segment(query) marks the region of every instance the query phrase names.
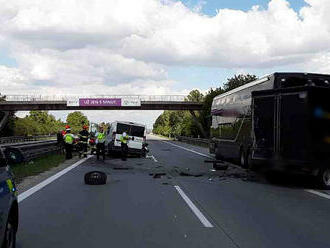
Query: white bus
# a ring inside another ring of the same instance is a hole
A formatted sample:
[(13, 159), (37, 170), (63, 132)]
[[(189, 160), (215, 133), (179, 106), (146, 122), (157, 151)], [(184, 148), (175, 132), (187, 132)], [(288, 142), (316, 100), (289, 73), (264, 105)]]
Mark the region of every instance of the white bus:
[(118, 121), (114, 121), (110, 126), (107, 131), (106, 141), (105, 144), (108, 150), (108, 154), (110, 155), (117, 152), (121, 152), (121, 146), (120, 137), (125, 131), (130, 139), (128, 143), (128, 151), (130, 154), (143, 155), (143, 146), (146, 142), (146, 126), (142, 124), (132, 122)]

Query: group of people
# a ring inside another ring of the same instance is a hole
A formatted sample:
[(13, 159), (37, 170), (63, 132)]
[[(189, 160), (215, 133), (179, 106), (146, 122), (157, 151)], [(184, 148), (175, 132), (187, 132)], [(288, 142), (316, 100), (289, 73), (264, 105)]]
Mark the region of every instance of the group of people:
[[(105, 159), (105, 145), (106, 135), (104, 132), (104, 128), (100, 127), (98, 132), (93, 136), (88, 130), (88, 125), (83, 125), (82, 129), (78, 135), (78, 145), (79, 157), (87, 157), (88, 147), (88, 140), (95, 137), (97, 161), (101, 155), (104, 161)], [(75, 136), (71, 133), (71, 129), (69, 125), (67, 125), (60, 135), (64, 144), (66, 156), (66, 159), (71, 159), (72, 157), (73, 146), (76, 141)], [(125, 131), (120, 137), (121, 145), (121, 150), (122, 160), (127, 160), (129, 137)]]
[[(88, 126), (84, 125), (83, 124), (82, 130), (79, 132), (78, 137), (79, 141), (78, 145), (79, 149), (79, 157), (83, 157), (81, 156), (87, 157), (88, 145), (88, 141), (91, 137), (92, 138), (90, 133), (88, 130)], [(73, 146), (75, 142), (75, 137), (71, 132), (71, 128), (67, 124), (65, 131), (62, 132), (63, 140), (66, 153), (66, 159), (71, 159), (72, 157)], [(106, 135), (105, 135), (103, 127), (100, 127), (99, 132), (95, 133), (96, 141), (96, 149), (97, 159), (99, 160), (100, 154), (103, 158), (104, 161), (105, 159), (105, 139)]]

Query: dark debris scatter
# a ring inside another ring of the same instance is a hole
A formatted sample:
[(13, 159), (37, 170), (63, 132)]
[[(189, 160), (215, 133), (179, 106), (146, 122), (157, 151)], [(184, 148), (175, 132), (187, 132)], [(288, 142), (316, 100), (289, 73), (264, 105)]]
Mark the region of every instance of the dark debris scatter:
[(111, 169), (118, 170), (130, 170), (134, 168), (130, 167), (114, 167)]
[(152, 176), (153, 174), (153, 178), (161, 178), (161, 177), (166, 175), (166, 173), (153, 173)]
[(182, 176), (187, 176), (196, 177), (200, 177), (204, 175), (200, 173), (194, 174), (194, 173), (180, 172), (179, 175)]

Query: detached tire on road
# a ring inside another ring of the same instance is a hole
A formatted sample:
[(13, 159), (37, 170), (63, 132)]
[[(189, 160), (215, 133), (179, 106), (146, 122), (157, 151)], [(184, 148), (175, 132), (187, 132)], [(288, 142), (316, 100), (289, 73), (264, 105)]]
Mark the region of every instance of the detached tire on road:
[(92, 171), (87, 173), (86, 173), (84, 177), (85, 184), (92, 185), (101, 185), (106, 184), (107, 179), (107, 175), (103, 172), (99, 171)]

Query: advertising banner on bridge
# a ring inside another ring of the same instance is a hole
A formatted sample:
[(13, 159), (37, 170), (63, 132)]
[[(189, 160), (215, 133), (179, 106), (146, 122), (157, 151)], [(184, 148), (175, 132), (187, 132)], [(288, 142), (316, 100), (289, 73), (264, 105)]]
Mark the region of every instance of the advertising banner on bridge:
[(123, 105), (121, 106), (141, 106), (141, 102), (140, 99), (132, 98), (122, 98), (121, 104)]
[(74, 98), (67, 100), (67, 106), (79, 106), (79, 99), (77, 98)]
[(89, 106), (93, 107), (91, 106), (121, 106), (121, 99), (119, 98), (83, 98), (79, 99), (79, 106), (87, 107)]
[(137, 107), (141, 106), (141, 102), (140, 99), (127, 97), (125, 98), (83, 98), (77, 99), (79, 98), (74, 98), (67, 100), (67, 106), (76, 107), (74, 106), (89, 107), (103, 107), (101, 106), (108, 107), (121, 107), (119, 106), (128, 107)]

